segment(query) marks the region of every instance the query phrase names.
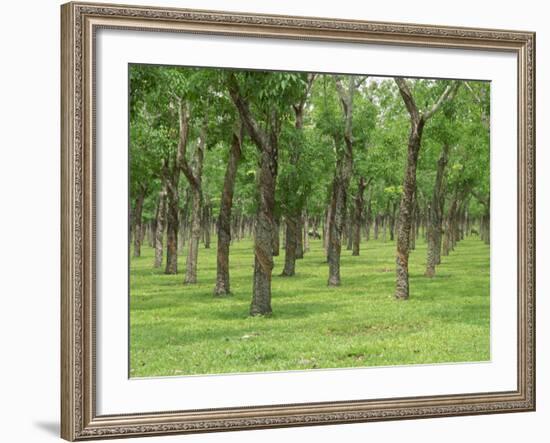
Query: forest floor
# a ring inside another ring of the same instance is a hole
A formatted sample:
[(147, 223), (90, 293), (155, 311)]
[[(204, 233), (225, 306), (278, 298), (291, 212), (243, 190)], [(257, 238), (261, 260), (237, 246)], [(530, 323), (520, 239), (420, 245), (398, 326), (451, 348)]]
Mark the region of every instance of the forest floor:
[(198, 284), (183, 286), (185, 255), (179, 257), (179, 275), (164, 275), (163, 269), (153, 269), (153, 249), (144, 246), (141, 258), (131, 258), (130, 287), (130, 377), (137, 377), (358, 367), (372, 366), (487, 361), (490, 357), (489, 247), (477, 238), (464, 239), (448, 257), (443, 257), (434, 279), (424, 277), (426, 250), (425, 242), (419, 241), (410, 258), (410, 300), (397, 302), (393, 297), (395, 281), (395, 243), (378, 241), (362, 242), (361, 256), (355, 257), (343, 248), (341, 262), (342, 286), (335, 288), (326, 287), (328, 272), (321, 240), (311, 241), (311, 249), (296, 265), (296, 275), (290, 278), (280, 277), (284, 260), (284, 249), (275, 260), (272, 285), (272, 317), (248, 317), (252, 290), (253, 252), (251, 239), (234, 242), (231, 248), (231, 296), (224, 298), (213, 297), (216, 269), (216, 245), (214, 237), (210, 250), (201, 246), (199, 253)]

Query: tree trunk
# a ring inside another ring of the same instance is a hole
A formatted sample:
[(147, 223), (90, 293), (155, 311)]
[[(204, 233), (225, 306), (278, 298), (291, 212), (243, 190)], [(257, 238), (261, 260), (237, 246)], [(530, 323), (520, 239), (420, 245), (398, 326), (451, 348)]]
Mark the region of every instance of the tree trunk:
[(272, 311), (271, 304), (271, 285), (273, 264), (273, 239), (275, 203), (275, 192), (277, 172), (278, 146), (278, 136), (280, 125), (280, 118), (275, 108), (271, 111), (268, 124), (269, 132), (263, 130), (253, 116), (248, 103), (241, 94), (239, 85), (235, 76), (230, 76), (228, 85), (231, 97), (238, 111), (242, 121), (250, 137), (258, 149), (260, 156), (260, 164), (258, 177), (259, 197), (258, 211), (256, 216), (254, 246), (254, 269), (252, 302), (250, 308), (250, 315), (270, 315)]
[(458, 201), (456, 197), (454, 197), (451, 203), (448, 214), (446, 218), (445, 233), (443, 241), (442, 254), (445, 256), (449, 255), (452, 248), (454, 229), (453, 225), (456, 214)]
[(275, 225), (274, 217), (275, 203), (275, 187), (277, 168), (277, 146), (270, 145), (264, 147), (261, 153), (261, 158), (259, 179), (260, 187), (260, 201), (255, 228), (255, 255), (253, 289), (253, 296), (250, 311), (250, 315), (268, 315), (272, 313), (271, 302), (271, 284), (273, 265), (273, 232)]
[(438, 162), (433, 194), (431, 203), (428, 209), (427, 244), (427, 263), (425, 275), (432, 278), (435, 274), (435, 268), (440, 262), (442, 227), (444, 200), (443, 184), (446, 165), (447, 165), (450, 146), (445, 144), (442, 148)]
[(393, 203), (392, 206), (392, 211), (390, 217), (390, 225), (389, 229), (390, 235), (390, 241), (394, 241), (395, 237), (396, 227), (396, 221), (397, 203)]
[(195, 151), (194, 168), (191, 167), (184, 155), (182, 159), (182, 169), (190, 185), (191, 199), (191, 217), (190, 234), (187, 259), (186, 260), (186, 271), (184, 279), (184, 284), (193, 284), (197, 283), (197, 273), (199, 244), (201, 235), (202, 195), (202, 172), (208, 122), (206, 113), (202, 125), (198, 143)]
[(218, 237), (217, 242), (217, 270), (216, 285), (213, 293), (218, 296), (222, 296), (230, 294), (229, 253), (231, 238), (231, 215), (236, 176), (239, 162), (241, 157), (241, 146), (243, 134), (243, 127), (239, 124), (239, 128), (233, 132), (231, 147), (228, 162), (226, 169), (220, 205), (220, 211), (218, 219), (217, 230)]
[(135, 201), (134, 214), (133, 220), (134, 222), (134, 248), (133, 257), (141, 257), (141, 248), (143, 236), (142, 229), (143, 231), (142, 222), (143, 204), (145, 199), (146, 189), (144, 186), (141, 186), (138, 194)]
[(411, 125), (411, 129), (409, 137), (407, 161), (403, 184), (403, 193), (401, 199), (399, 215), (399, 227), (397, 239), (396, 268), (396, 288), (395, 297), (398, 299), (408, 299), (409, 295), (409, 275), (408, 271), (409, 249), (409, 239), (411, 228), (411, 219), (414, 195), (416, 190), (416, 169), (424, 122), (423, 118), (418, 121), (412, 121)]
[(369, 202), (367, 206), (366, 219), (366, 221), (365, 226), (366, 224), (365, 233), (365, 237), (366, 241), (370, 241), (370, 236), (372, 220), (372, 209), (371, 200), (369, 197)]
[(204, 241), (204, 245), (205, 249), (209, 249), (211, 240), (210, 236), (211, 216), (211, 204), (205, 204), (203, 210), (203, 216), (202, 225)]
[(286, 277), (295, 276), (295, 268), (297, 245), (297, 240), (298, 236), (297, 232), (297, 222), (296, 217), (291, 216), (287, 216), (285, 219), (286, 234), (285, 237), (285, 261), (283, 270), (281, 275)]
[(345, 124), (343, 138), (343, 145), (340, 145), (340, 140), (335, 138), (335, 142), (336, 148), (340, 150), (337, 160), (332, 190), (331, 213), (329, 229), (328, 250), (328, 257), (329, 271), (328, 286), (339, 286), (341, 282), (340, 277), (340, 261), (342, 237), (344, 225), (344, 217), (346, 213), (346, 199), (353, 166), (353, 98), (358, 85), (355, 77), (349, 75), (346, 91), (340, 78), (336, 75), (335, 80), (335, 84), (339, 97)]
[(331, 204), (328, 243), (328, 252), (327, 256), (329, 267), (329, 273), (328, 286), (339, 286), (341, 282), (340, 275), (340, 260), (342, 241), (342, 237), (344, 225), (343, 218), (345, 213), (346, 201), (346, 191), (349, 181), (349, 174), (351, 171), (351, 161), (348, 160), (349, 166), (349, 171), (347, 166), (344, 171), (342, 171), (334, 178)]
[(395, 80), (410, 117), (410, 129), (407, 153), (407, 161), (403, 183), (403, 191), (400, 206), (396, 260), (396, 287), (395, 298), (400, 299), (409, 299), (409, 275), (408, 270), (409, 248), (409, 241), (413, 203), (413, 199), (416, 191), (416, 169), (424, 125), (438, 110), (444, 103), (452, 99), (457, 90), (460, 83), (456, 82), (448, 86), (432, 107), (428, 111), (421, 113), (405, 80), (397, 77)]
[(308, 235), (309, 231), (309, 219), (307, 213), (305, 213), (303, 217), (304, 222), (303, 223), (303, 237), (304, 251), (307, 252), (310, 250), (309, 237)]
[(303, 223), (301, 215), (298, 213), (296, 216), (297, 225), (295, 235), (296, 233), (296, 259), (303, 259), (304, 255), (303, 232)]
[(179, 173), (174, 177), (172, 178), (168, 187), (167, 200), (167, 239), (166, 248), (167, 254), (165, 272), (167, 274), (177, 274), (177, 263), (178, 259), (177, 250), (178, 226), (178, 217), (179, 207), (178, 209), (179, 200), (177, 187), (177, 183), (179, 180)]
[(361, 229), (363, 222), (364, 198), (364, 191), (366, 187), (366, 182), (363, 176), (358, 180), (358, 189), (357, 194), (355, 198), (355, 206), (353, 228), (353, 243), (352, 256), (359, 256), (360, 252), (361, 233)]
[(156, 214), (155, 232), (154, 237), (155, 256), (154, 267), (159, 269), (162, 265), (163, 257), (163, 247), (164, 227), (165, 223), (166, 203), (166, 190), (164, 187), (159, 194), (158, 204)]

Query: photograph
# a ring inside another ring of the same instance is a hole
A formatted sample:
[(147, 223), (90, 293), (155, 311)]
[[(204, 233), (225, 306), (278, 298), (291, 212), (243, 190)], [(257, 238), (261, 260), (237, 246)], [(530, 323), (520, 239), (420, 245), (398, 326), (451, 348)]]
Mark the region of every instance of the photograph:
[(491, 361), (490, 234), (491, 230), (490, 173), (491, 82), (472, 79), (445, 79), (330, 72), (271, 71), (133, 63), (128, 64), (128, 132), (129, 378), (133, 378), (464, 363)]

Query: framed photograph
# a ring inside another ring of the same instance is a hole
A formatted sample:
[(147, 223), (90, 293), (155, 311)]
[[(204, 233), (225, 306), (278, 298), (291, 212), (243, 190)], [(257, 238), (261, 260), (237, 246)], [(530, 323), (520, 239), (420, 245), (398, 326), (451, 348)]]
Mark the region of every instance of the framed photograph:
[(62, 193), (62, 350), (61, 435), (68, 440), (205, 432), (527, 411), (535, 410), (535, 34), (530, 32), (98, 4), (74, 2), (62, 5)]

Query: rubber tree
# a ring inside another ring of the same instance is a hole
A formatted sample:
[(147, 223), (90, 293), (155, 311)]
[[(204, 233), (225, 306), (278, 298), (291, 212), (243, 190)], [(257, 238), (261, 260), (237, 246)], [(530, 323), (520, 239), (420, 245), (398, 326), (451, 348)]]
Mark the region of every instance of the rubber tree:
[(295, 276), (296, 259), (303, 255), (303, 228), (302, 215), (305, 203), (306, 191), (308, 183), (304, 181), (298, 170), (305, 139), (303, 131), (305, 107), (315, 78), (315, 74), (308, 74), (302, 95), (296, 103), (292, 105), (295, 120), (291, 143), (288, 144), (290, 153), (287, 167), (289, 171), (281, 178), (280, 182), (285, 192), (281, 204), (285, 221), (285, 257), (283, 270), (281, 275), (285, 277)]
[[(191, 193), (191, 217), (190, 236), (188, 246), (188, 254), (186, 260), (186, 268), (184, 280), (184, 284), (193, 284), (197, 283), (198, 252), (201, 233), (202, 196), (202, 172), (204, 160), (208, 123), (208, 112), (206, 109), (200, 125), (199, 135), (193, 155), (193, 163), (191, 164), (187, 158), (186, 153), (186, 142), (182, 151), (181, 166), (183, 172), (188, 182)], [(188, 105), (183, 104), (180, 108), (180, 135), (185, 129), (185, 122), (189, 122), (188, 109)]]
[(213, 295), (220, 296), (230, 295), (229, 253), (231, 241), (231, 218), (236, 177), (237, 173), (238, 165), (242, 155), (242, 145), (244, 133), (244, 127), (240, 119), (237, 116), (232, 132), (230, 147), (220, 203), (220, 209), (218, 218), (217, 229), (218, 238), (217, 245), (217, 267), (216, 284)]
[(333, 134), (337, 158), (332, 187), (327, 249), (327, 258), (329, 269), (328, 286), (337, 286), (341, 285), (340, 268), (340, 260), (342, 244), (342, 237), (344, 226), (344, 219), (346, 211), (347, 193), (353, 169), (353, 148), (354, 144), (353, 129), (353, 113), (354, 97), (359, 86), (365, 81), (367, 77), (350, 76), (344, 78), (334, 75), (334, 82), (341, 108), (343, 124), (343, 130)]
[[(164, 174), (166, 167), (165, 163), (173, 151), (173, 141), (168, 129), (172, 123), (172, 118), (167, 91), (167, 80), (157, 67), (138, 65), (131, 65), (130, 70), (130, 137), (130, 193), (135, 202), (133, 222), (141, 224), (141, 211), (148, 198), (152, 199), (151, 206), (157, 206), (154, 225), (155, 231), (152, 236), (156, 251), (155, 267), (160, 267), (163, 252), (162, 241), (166, 202), (166, 178)], [(139, 256), (141, 247), (141, 235), (134, 235), (135, 246), (135, 254)], [(134, 226), (134, 234), (142, 231), (141, 226)]]
[(444, 185), (444, 177), (449, 155), (450, 145), (446, 143), (443, 146), (437, 164), (436, 176), (434, 185), (432, 198), (428, 208), (427, 233), (427, 261), (425, 275), (432, 278), (435, 274), (436, 265), (440, 264), (441, 244), (443, 224), (443, 213), (445, 200)]
[(460, 83), (456, 82), (451, 82), (431, 107), (425, 111), (420, 109), (412, 93), (407, 80), (400, 78), (394, 78), (410, 118), (410, 128), (407, 149), (407, 158), (403, 181), (403, 192), (399, 208), (399, 220), (396, 257), (396, 284), (395, 297), (402, 300), (409, 299), (409, 274), (408, 270), (409, 250), (409, 239), (411, 227), (413, 206), (413, 199), (416, 188), (416, 173), (418, 158), (421, 146), (424, 127), (429, 120), (441, 107), (445, 103), (452, 100)]
[(296, 91), (304, 82), (303, 76), (298, 74), (254, 72), (241, 73), (229, 72), (227, 79), (227, 84), (231, 98), (250, 138), (258, 150), (259, 163), (257, 175), (258, 193), (258, 204), (254, 230), (254, 268), (252, 300), (249, 313), (253, 316), (271, 314), (271, 284), (273, 265), (273, 240), (275, 228), (275, 192), (278, 169), (279, 137), (284, 120), (289, 115), (290, 107), (296, 101)]
[(178, 110), (179, 136), (176, 150), (174, 152), (164, 164), (164, 172), (166, 187), (166, 259), (165, 274), (177, 274), (178, 270), (178, 256), (177, 252), (179, 223), (179, 203), (180, 195), (179, 191), (180, 177), (187, 145), (189, 132), (189, 119), (188, 104), (185, 100), (179, 99), (177, 105)]

